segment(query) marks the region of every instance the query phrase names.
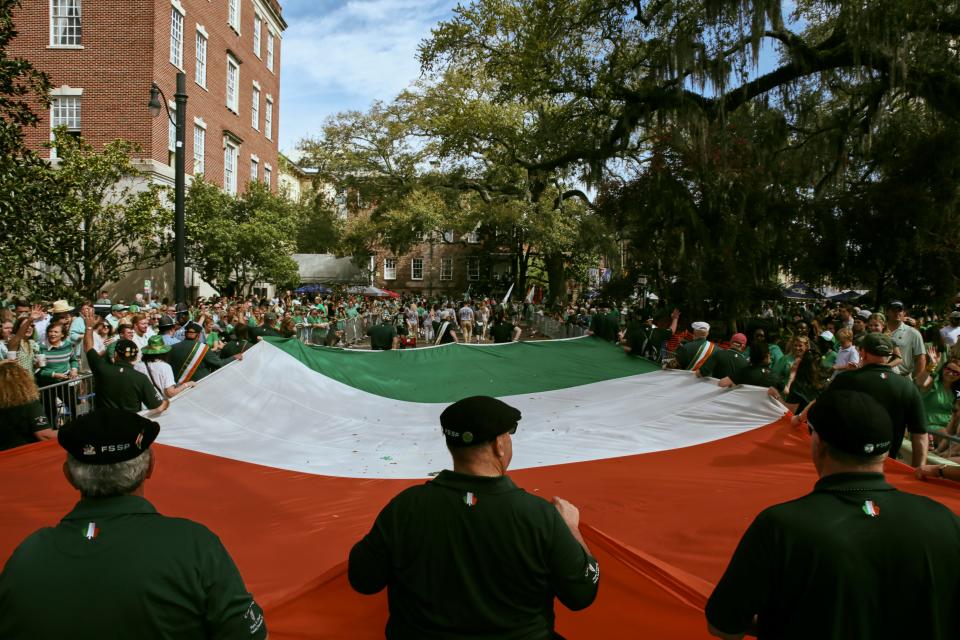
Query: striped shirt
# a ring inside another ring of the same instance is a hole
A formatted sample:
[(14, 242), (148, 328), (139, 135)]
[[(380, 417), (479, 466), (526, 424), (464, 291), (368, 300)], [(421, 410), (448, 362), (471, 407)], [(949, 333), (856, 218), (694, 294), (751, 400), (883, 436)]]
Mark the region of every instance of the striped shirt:
[(39, 370), (39, 375), (49, 377), (55, 374), (68, 374), (70, 370), (79, 368), (79, 362), (75, 354), (73, 345), (68, 342), (63, 342), (59, 347), (50, 347), (42, 344), (40, 352), (46, 356), (46, 365)]

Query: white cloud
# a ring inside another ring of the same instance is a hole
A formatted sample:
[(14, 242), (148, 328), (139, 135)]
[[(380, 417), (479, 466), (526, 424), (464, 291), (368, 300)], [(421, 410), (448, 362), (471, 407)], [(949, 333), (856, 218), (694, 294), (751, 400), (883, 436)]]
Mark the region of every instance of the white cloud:
[(325, 9), (317, 7), (315, 16), (304, 10), (290, 18), (290, 25), (283, 38), (281, 110), (282, 146), (288, 148), (297, 140), (308, 134), (316, 133), (325, 118), (342, 109), (363, 109), (375, 99), (389, 100), (418, 77), (420, 72), (416, 57), (417, 47), (439, 21), (449, 17), (456, 0), (353, 0)]

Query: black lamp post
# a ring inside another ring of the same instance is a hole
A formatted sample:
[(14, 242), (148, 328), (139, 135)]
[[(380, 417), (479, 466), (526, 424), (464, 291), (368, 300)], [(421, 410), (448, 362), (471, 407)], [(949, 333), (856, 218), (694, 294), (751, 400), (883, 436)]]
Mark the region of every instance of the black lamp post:
[[(176, 92), (174, 96), (176, 108), (176, 119), (172, 117), (163, 92), (156, 83), (152, 84), (150, 99), (148, 106), (150, 114), (155, 117), (161, 113), (161, 105), (166, 111), (168, 118), (175, 128), (175, 237), (175, 300), (177, 304), (186, 302), (185, 279), (185, 213), (184, 209), (185, 187), (185, 150), (186, 106), (187, 101), (185, 72), (178, 72), (176, 78)], [(163, 102), (159, 101), (162, 96)]]

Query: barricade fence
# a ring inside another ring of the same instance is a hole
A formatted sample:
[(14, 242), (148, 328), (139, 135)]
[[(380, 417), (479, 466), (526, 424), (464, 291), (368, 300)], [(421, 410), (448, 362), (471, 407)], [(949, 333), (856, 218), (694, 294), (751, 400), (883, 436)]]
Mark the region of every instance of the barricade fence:
[(49, 424), (54, 428), (59, 428), (71, 420), (92, 410), (95, 393), (93, 375), (88, 372), (70, 380), (66, 380), (58, 383), (44, 386), (39, 389), (40, 395)]
[(544, 335), (554, 339), (579, 337), (585, 334), (587, 329), (575, 323), (569, 323), (553, 318), (539, 314), (535, 314), (530, 325), (531, 328)]

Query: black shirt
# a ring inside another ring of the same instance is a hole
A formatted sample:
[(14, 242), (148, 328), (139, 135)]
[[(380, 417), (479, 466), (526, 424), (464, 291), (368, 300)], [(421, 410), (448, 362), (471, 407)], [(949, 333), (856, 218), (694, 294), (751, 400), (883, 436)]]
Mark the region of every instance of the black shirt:
[(392, 324), (381, 324), (370, 327), (367, 331), (367, 335), (370, 337), (371, 349), (376, 350), (391, 350), (393, 345), (393, 340), (397, 335), (396, 330)]
[(830, 389), (859, 391), (869, 394), (886, 409), (891, 419), (893, 430), (889, 457), (897, 458), (906, 430), (912, 433), (926, 433), (926, 415), (921, 395), (912, 379), (894, 373), (889, 366), (878, 364), (867, 364), (858, 369), (845, 371), (836, 376), (830, 384)]
[(764, 387), (773, 387), (782, 390), (784, 385), (782, 380), (767, 365), (759, 366), (750, 364), (735, 371), (731, 378), (734, 383)]
[(445, 321), (433, 321), (433, 327), (436, 334), (435, 341), (438, 344), (447, 344), (455, 341), (452, 334), (454, 330), (455, 325), (451, 322), (448, 323), (446, 328), (442, 334), (440, 334), (440, 330)]
[(490, 330), (491, 337), (493, 338), (494, 343), (505, 343), (512, 342), (515, 329), (515, 325), (508, 321), (496, 323)]
[(956, 638), (955, 607), (960, 598), (960, 520), (943, 505), (925, 497), (901, 492), (886, 483), (881, 473), (846, 473), (827, 476), (817, 482), (812, 493), (799, 499), (771, 507), (760, 513), (745, 533), (724, 574), (706, 605), (707, 620), (719, 630), (733, 635), (746, 631), (754, 615), (758, 616), (758, 638), (837, 640), (885, 638), (917, 638), (943, 640)]
[(379, 514), (370, 532), (350, 552), (348, 577), (353, 588), (369, 595), (387, 587), (390, 613), (385, 637), (427, 640), (442, 638), (469, 638), (474, 640), (551, 639), (554, 623), (553, 596), (574, 611), (588, 606), (596, 596), (599, 572), (596, 562), (577, 542), (553, 505), (520, 489), (507, 476), (481, 477), (443, 471), (434, 480), (401, 492)]
[(163, 398), (147, 377), (133, 368), (132, 364), (123, 362), (115, 366), (102, 359), (94, 349), (89, 349), (87, 353), (88, 362), (95, 377), (96, 385), (96, 401), (99, 408), (106, 407), (122, 409), (133, 412), (139, 412), (144, 404), (149, 409), (155, 409), (162, 404)]
[(36, 400), (25, 404), (0, 409), (0, 451), (31, 443), (36, 442), (35, 432), (50, 428), (41, 400)]
[(700, 369), (701, 374), (707, 377), (712, 377), (718, 379), (722, 379), (728, 377), (733, 378), (739, 370), (748, 366), (750, 361), (740, 352), (733, 349), (724, 349), (716, 348), (713, 353)]
[(234, 340), (227, 343), (220, 352), (220, 358), (223, 359), (231, 358), (234, 356), (243, 352), (252, 345), (246, 340)]

